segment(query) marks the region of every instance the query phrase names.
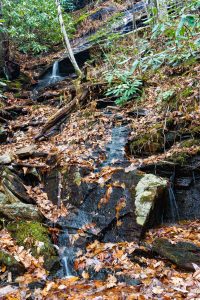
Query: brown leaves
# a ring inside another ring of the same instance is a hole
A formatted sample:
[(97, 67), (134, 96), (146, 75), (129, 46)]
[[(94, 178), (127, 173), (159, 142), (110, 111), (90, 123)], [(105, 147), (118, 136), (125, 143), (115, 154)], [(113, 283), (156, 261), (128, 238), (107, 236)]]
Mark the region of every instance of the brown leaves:
[(66, 207), (64, 206), (62, 202), (61, 201), (61, 206), (60, 208), (53, 204), (48, 198), (47, 193), (43, 192), (42, 189), (42, 185), (34, 187), (29, 186), (26, 187), (27, 191), (31, 198), (35, 199), (38, 207), (42, 214), (48, 219), (54, 222), (55, 222), (59, 219), (58, 218), (62, 216), (62, 217), (66, 216), (68, 212)]
[(106, 193), (104, 197), (100, 199), (100, 202), (98, 204), (98, 208), (101, 208), (101, 206), (106, 204), (108, 203), (113, 190), (112, 186), (110, 185), (108, 185), (107, 188)]
[[(42, 257), (36, 258), (32, 256), (30, 250), (25, 250), (23, 246), (18, 246), (14, 240), (12, 238), (8, 231), (4, 229), (0, 231), (0, 249), (4, 250), (13, 256), (17, 261), (22, 263), (24, 265), (28, 272), (24, 276), (18, 277), (18, 282), (22, 282), (27, 283), (32, 281), (35, 279), (46, 279), (46, 272), (44, 268), (43, 267), (43, 262), (44, 262)], [(5, 268), (2, 269), (5, 271)]]

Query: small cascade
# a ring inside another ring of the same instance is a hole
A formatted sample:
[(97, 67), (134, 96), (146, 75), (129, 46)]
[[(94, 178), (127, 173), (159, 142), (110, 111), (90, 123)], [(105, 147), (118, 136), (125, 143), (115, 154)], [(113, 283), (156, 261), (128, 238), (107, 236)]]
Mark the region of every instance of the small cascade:
[(52, 68), (52, 73), (49, 79), (49, 84), (55, 83), (56, 82), (60, 80), (61, 79), (63, 78), (59, 75), (59, 62), (57, 61), (55, 61)]
[(169, 200), (170, 213), (171, 217), (171, 221), (174, 223), (180, 220), (179, 212), (177, 204), (176, 199), (172, 186), (170, 186), (168, 190)]
[(65, 256), (62, 258), (62, 261), (63, 267), (64, 271), (63, 269), (64, 277), (71, 277), (72, 275), (70, 271), (69, 264), (68, 259), (69, 261), (69, 257)]
[(115, 127), (112, 129), (112, 133), (111, 140), (106, 147), (106, 151), (107, 157), (105, 161), (103, 163), (101, 167), (103, 167), (111, 165), (116, 165), (120, 164), (121, 165), (128, 162), (126, 158), (125, 151), (125, 146), (127, 142), (129, 133), (130, 131), (129, 127), (127, 125)]
[(74, 250), (73, 246), (71, 244), (68, 231), (67, 229), (63, 229), (63, 233), (60, 235), (59, 240), (59, 253), (61, 260), (62, 268), (60, 276), (63, 277), (67, 278), (75, 276), (73, 274), (73, 266)]
[(180, 220), (179, 212), (178, 207), (176, 200), (176, 197), (174, 191), (174, 187), (175, 173), (174, 173), (170, 176), (169, 181), (168, 194), (168, 198), (169, 212), (170, 218), (170, 222), (175, 223)]

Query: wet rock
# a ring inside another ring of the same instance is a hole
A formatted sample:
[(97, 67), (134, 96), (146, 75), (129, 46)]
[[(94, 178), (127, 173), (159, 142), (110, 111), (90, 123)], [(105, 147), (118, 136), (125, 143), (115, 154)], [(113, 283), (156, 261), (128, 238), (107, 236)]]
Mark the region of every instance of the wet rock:
[[(97, 273), (93, 267), (89, 267), (86, 271), (87, 271), (90, 277), (90, 279), (95, 280), (99, 280), (103, 281), (107, 280), (108, 276), (111, 275), (115, 276), (119, 284), (121, 282), (128, 284), (126, 285), (135, 286), (141, 284), (141, 282), (137, 279), (135, 279), (131, 277), (128, 275), (120, 274), (119, 276), (116, 272), (115, 274), (111, 268), (104, 268), (100, 269)], [(81, 276), (81, 272), (82, 272), (81, 270), (80, 274)]]
[[(165, 196), (165, 188), (164, 183), (159, 178), (156, 184), (156, 175), (154, 178), (154, 188), (151, 181), (149, 188), (151, 192), (151, 201), (148, 202), (148, 212), (146, 209), (146, 220), (143, 219), (143, 224), (137, 223), (136, 204), (136, 187), (139, 182), (145, 175), (132, 171), (126, 173), (123, 169), (116, 169), (111, 176), (108, 187), (106, 184), (103, 186), (97, 182), (87, 183), (84, 180), (84, 175), (80, 168), (74, 167), (68, 170), (64, 176), (63, 185), (63, 197), (65, 205), (71, 206), (70, 212), (68, 216), (59, 220), (59, 224), (68, 230), (69, 234), (73, 239), (73, 235), (77, 233), (79, 229), (84, 228), (84, 235), (78, 235), (73, 246), (82, 247), (92, 239), (98, 239), (107, 242), (115, 242), (127, 240), (130, 241), (139, 239), (147, 227), (161, 223), (163, 205), (166, 201)], [(53, 183), (57, 185), (55, 178)], [(110, 191), (108, 196), (109, 185), (110, 187)]]
[(193, 180), (191, 177), (180, 177), (182, 178), (178, 178), (175, 180), (175, 184), (176, 188), (181, 189), (186, 189), (190, 188), (191, 185)]
[(148, 115), (149, 111), (145, 109), (140, 108), (129, 112), (128, 113), (129, 116), (140, 118), (138, 117), (144, 117)]
[(123, 275), (123, 274), (121, 275), (116, 275), (116, 279), (117, 277), (118, 282), (124, 282), (128, 285), (133, 286), (140, 285), (141, 283), (142, 282), (137, 279), (131, 277), (127, 275)]
[(8, 131), (4, 129), (1, 127), (0, 128), (0, 143), (2, 143), (6, 142), (8, 135)]
[(89, 20), (90, 19), (93, 21), (98, 20), (102, 20), (106, 18), (106, 16), (112, 15), (117, 9), (115, 8), (117, 7), (111, 6), (109, 7), (105, 7), (98, 10), (94, 13), (89, 16)]
[(161, 256), (168, 259), (179, 267), (190, 271), (195, 271), (195, 269), (193, 265), (194, 264), (198, 265), (200, 268), (200, 247), (199, 247), (194, 244), (187, 242), (181, 242), (173, 243), (166, 239), (159, 238), (161, 239), (156, 239), (153, 243), (152, 250), (157, 253)]
[(23, 246), (27, 249), (31, 249), (31, 254), (37, 258), (40, 256), (44, 256), (44, 265), (47, 270), (55, 272), (60, 268), (60, 261), (55, 248), (50, 238), (49, 232), (47, 228), (39, 222), (35, 221), (22, 221), (18, 222), (13, 222), (7, 225), (7, 229), (11, 232), (12, 237), (16, 240), (18, 245)]
[(5, 266), (8, 271), (12, 272), (12, 273), (14, 276), (21, 275), (25, 272), (25, 267), (12, 256), (8, 253), (2, 250), (0, 250), (0, 266)]
[[(167, 205), (164, 210), (163, 217), (163, 222), (169, 223), (170, 222), (175, 222), (181, 220), (195, 220), (200, 218), (200, 173), (199, 168), (200, 162), (200, 158), (199, 154), (194, 156), (190, 156), (187, 154), (179, 152), (176, 156), (171, 157), (170, 160), (176, 160), (172, 161), (159, 162), (155, 164), (147, 165), (140, 168), (143, 171), (149, 173), (154, 173), (159, 176), (168, 178), (170, 183), (169, 194), (169, 200)], [(174, 218), (174, 210), (176, 209), (178, 214)]]
[(45, 287), (46, 283), (46, 281), (40, 281), (38, 282), (32, 282), (28, 284), (28, 287), (29, 289), (34, 291), (36, 289), (43, 289)]
[(20, 73), (20, 65), (15, 62), (8, 60), (6, 63), (6, 70), (5, 74), (6, 73), (9, 80), (13, 80), (19, 77)]
[(12, 162), (12, 158), (10, 154), (4, 154), (0, 156), (0, 164), (5, 165), (10, 164)]

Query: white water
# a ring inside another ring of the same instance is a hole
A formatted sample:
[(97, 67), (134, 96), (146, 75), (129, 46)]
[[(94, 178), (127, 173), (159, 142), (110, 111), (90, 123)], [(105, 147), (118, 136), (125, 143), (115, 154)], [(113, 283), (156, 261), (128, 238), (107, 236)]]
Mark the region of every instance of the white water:
[(62, 257), (63, 270), (64, 276), (66, 278), (69, 278), (74, 276), (71, 274), (68, 262), (68, 258), (69, 257), (66, 256)]
[(73, 266), (72, 268), (73, 263), (72, 263), (74, 255), (73, 248), (70, 241), (69, 234), (67, 229), (64, 229), (62, 234), (60, 235), (59, 240), (59, 249), (58, 251), (61, 259), (62, 267), (62, 277), (67, 278), (74, 277), (74, 275), (72, 273)]
[(55, 61), (52, 68), (52, 73), (50, 79), (54, 79), (60, 77), (59, 74), (59, 65), (58, 61)]
[(170, 186), (168, 190), (169, 198), (169, 203), (171, 214), (171, 218), (173, 223), (174, 223), (180, 220), (179, 212), (177, 202), (176, 203), (176, 198), (172, 187)]

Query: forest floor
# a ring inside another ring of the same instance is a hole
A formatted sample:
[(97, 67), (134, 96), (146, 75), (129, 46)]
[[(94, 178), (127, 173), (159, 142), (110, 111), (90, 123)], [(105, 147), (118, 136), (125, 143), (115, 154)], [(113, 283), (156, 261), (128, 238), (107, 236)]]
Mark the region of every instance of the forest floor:
[[(30, 252), (17, 245), (6, 229), (1, 229), (1, 248), (15, 255), (16, 259), (22, 262), (27, 267), (27, 272), (15, 280), (19, 285), (12, 284), (12, 279), (6, 268), (2, 265), (1, 274), (1, 279), (7, 278), (8, 282), (6, 286), (0, 288), (1, 299), (118, 299), (200, 299), (200, 268), (195, 264), (196, 271), (190, 272), (183, 271), (174, 264), (158, 256), (154, 257), (139, 256), (137, 261), (130, 261), (131, 254), (137, 249), (141, 250), (146, 249), (142, 244), (148, 244), (150, 248), (154, 239), (160, 237), (168, 238), (173, 243), (180, 241), (188, 241), (200, 246), (199, 240), (200, 236), (200, 223), (197, 221), (189, 222), (168, 226), (164, 226), (148, 231), (141, 245), (134, 242), (108, 243), (104, 244), (96, 241), (88, 246), (85, 254), (79, 253), (76, 262), (76, 269), (81, 268), (85, 265), (91, 264), (91, 260), (95, 260), (95, 267), (97, 272), (102, 269), (111, 267), (117, 275), (127, 275), (139, 282), (135, 285), (129, 285), (118, 281), (116, 275), (109, 275), (106, 281), (96, 280), (90, 280), (88, 272), (82, 272), (82, 278), (74, 277), (61, 279), (49, 280), (43, 266), (42, 258), (38, 259), (34, 258)], [(177, 90), (178, 95), (188, 86), (197, 80), (199, 64), (188, 67), (184, 80), (182, 74), (170, 76), (165, 68), (160, 74), (151, 75), (145, 85), (145, 100), (138, 103), (131, 102), (122, 109), (114, 108), (97, 109), (95, 98), (90, 101), (87, 106), (71, 114), (66, 124), (62, 126), (62, 131), (56, 135), (41, 141), (35, 141), (35, 138), (41, 130), (41, 126), (60, 109), (54, 105), (38, 103), (26, 99), (14, 98), (12, 91), (6, 94), (7, 103), (4, 109), (15, 106), (23, 108), (23, 115), (19, 115), (17, 119), (9, 121), (8, 129), (13, 136), (8, 143), (0, 146), (0, 153), (10, 155), (15, 164), (21, 166), (25, 174), (30, 166), (44, 169), (49, 168), (45, 162), (51, 157), (56, 156), (57, 163), (63, 166), (74, 163), (86, 166), (93, 170), (95, 161), (91, 155), (99, 146), (102, 150), (102, 157), (98, 157), (100, 161), (104, 160), (103, 150), (111, 138), (110, 134), (113, 122), (112, 118), (107, 117), (104, 113), (106, 109), (114, 110), (113, 116), (117, 115), (130, 121), (133, 130), (132, 136), (141, 134), (160, 121), (165, 124), (166, 112), (161, 113), (162, 107), (155, 103), (155, 94), (161, 85), (169, 89), (179, 83)], [(171, 112), (167, 111), (167, 117), (173, 118), (174, 122), (181, 122), (185, 120), (192, 126), (198, 126), (200, 113), (197, 101), (198, 91), (194, 89), (192, 94), (187, 95), (187, 100), (179, 98), (180, 102), (176, 111)], [(59, 216), (64, 216), (67, 212), (66, 208), (58, 208), (49, 201), (41, 188), (30, 188), (28, 192), (36, 197), (38, 208), (47, 219), (55, 222)], [(133, 167), (166, 159), (179, 151), (192, 155), (199, 151), (199, 145), (191, 145), (185, 148), (181, 147), (180, 143), (176, 143), (173, 147), (164, 153), (151, 155), (147, 158), (140, 158), (128, 157)], [(34, 158), (20, 159), (17, 155), (17, 150), (34, 144), (35, 152), (48, 154)], [(150, 111), (146, 117), (132, 118), (129, 113), (140, 108)], [(35, 281), (35, 289), (31, 289), (31, 284)], [(109, 170), (99, 177), (107, 176)]]
[[(44, 131), (45, 126), (51, 123), (55, 116), (69, 106), (72, 100), (71, 96), (74, 92), (74, 82), (64, 81), (47, 89), (40, 96), (40, 101), (30, 99), (30, 85), (21, 86), (18, 82), (13, 82), (4, 94), (6, 98), (2, 99), (2, 111), (1, 118), (7, 138), (5, 142), (0, 145), (0, 158), (8, 159), (6, 165), (10, 165), (21, 170), (24, 175), (38, 169), (43, 173), (48, 172), (56, 166), (66, 168), (70, 165), (76, 165), (86, 167), (91, 171), (87, 181), (105, 183), (113, 171), (112, 165), (106, 167), (100, 172), (95, 172), (96, 165), (105, 161), (106, 153), (106, 145), (111, 141), (113, 125), (121, 125), (124, 121), (129, 124), (131, 131), (127, 143), (132, 144), (126, 153), (129, 164), (129, 170), (133, 170), (145, 165), (149, 165), (167, 161), (173, 164), (184, 164), (187, 159), (200, 153), (199, 133), (200, 123), (200, 97), (199, 93), (200, 67), (198, 60), (185, 62), (175, 67), (163, 66), (157, 71), (147, 71), (142, 77), (143, 83), (142, 94), (139, 100), (132, 100), (122, 107), (118, 106), (110, 106), (98, 108), (99, 99), (105, 98), (105, 88), (104, 78), (100, 76), (107, 64), (101, 65), (101, 59), (96, 67), (88, 70), (87, 78), (94, 78), (93, 82), (88, 81), (82, 85), (82, 92), (87, 91), (86, 103), (77, 103), (66, 119), (57, 126), (50, 126)], [(147, 231), (145, 237), (139, 243), (133, 242), (103, 243), (96, 241), (89, 244), (84, 252), (79, 252), (75, 261), (75, 270), (83, 270), (79, 277), (59, 278), (52, 278), (44, 267), (44, 256), (35, 257), (31, 250), (18, 245), (16, 241), (7, 228), (7, 221), (1, 218), (0, 248), (10, 254), (25, 267), (26, 271), (23, 275), (13, 278), (12, 274), (6, 266), (2, 265), (0, 271), (0, 299), (4, 300), (41, 299), (51, 300), (58, 299), (93, 299), (98, 300), (111, 299), (115, 300), (125, 299), (136, 300), (158, 299), (163, 300), (200, 299), (200, 266), (195, 262), (189, 270), (180, 267), (171, 260), (152, 252), (152, 246), (155, 239), (167, 239), (173, 246), (180, 242), (188, 242), (200, 248), (200, 220), (182, 221), (172, 224), (163, 225)], [(46, 218), (50, 235), (55, 243), (60, 229), (53, 226), (59, 218), (68, 215), (68, 206), (52, 204), (42, 186), (26, 186), (26, 190), (29, 196), (35, 199), (36, 205), (41, 214)], [(34, 84), (37, 71), (34, 66), (46, 65), (61, 54), (57, 51), (49, 56), (38, 59), (18, 56), (24, 61), (22, 69)], [(104, 280), (93, 280), (87, 270), (90, 265), (94, 265), (97, 273), (103, 270), (112, 269), (112, 273)], [(168, 132), (175, 132), (179, 135), (190, 135), (186, 141), (174, 139), (166, 149), (162, 146)], [(128, 284), (119, 280), (119, 276), (126, 277), (133, 281)], [(10, 119), (9, 114), (13, 110), (17, 116)], [(39, 254), (41, 245), (37, 244)], [(97, 152), (99, 153), (98, 157), (92, 155)], [(25, 153), (24, 157), (20, 151)]]

